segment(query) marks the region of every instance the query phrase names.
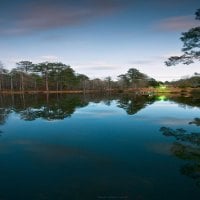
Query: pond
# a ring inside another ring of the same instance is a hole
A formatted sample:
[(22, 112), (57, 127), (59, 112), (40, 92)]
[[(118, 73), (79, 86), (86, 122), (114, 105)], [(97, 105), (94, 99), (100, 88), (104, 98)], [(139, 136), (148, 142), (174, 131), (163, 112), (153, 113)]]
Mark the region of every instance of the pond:
[(0, 200), (14, 200), (18, 199), (39, 200), (69, 200), (119, 199), (144, 200), (175, 200), (179, 199), (186, 200), (196, 200), (200, 195), (200, 97), (168, 96), (141, 96), (130, 94), (103, 95), (98, 94), (88, 95), (76, 95), (53, 94), (49, 95), (0, 95)]

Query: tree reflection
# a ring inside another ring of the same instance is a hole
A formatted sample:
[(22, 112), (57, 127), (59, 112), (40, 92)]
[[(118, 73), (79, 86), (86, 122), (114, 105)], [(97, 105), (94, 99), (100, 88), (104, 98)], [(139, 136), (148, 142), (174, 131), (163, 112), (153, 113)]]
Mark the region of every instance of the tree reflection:
[[(0, 126), (4, 124), (5, 124), (10, 112), (11, 112), (10, 109), (6, 108), (1, 108), (0, 106)], [(0, 136), (1, 136), (3, 132), (1, 129), (0, 132)]]
[[(4, 122), (9, 113), (13, 111), (20, 115), (21, 119), (25, 120), (30, 121), (40, 118), (47, 120), (60, 120), (70, 116), (74, 113), (77, 108), (87, 106), (91, 102), (97, 103), (101, 102), (110, 107), (112, 101), (116, 100), (118, 107), (124, 109), (128, 115), (134, 115), (142, 109), (151, 104), (157, 101), (163, 100), (163, 95), (159, 98), (155, 96), (144, 95), (130, 94), (122, 94), (94, 93), (92, 94), (36, 94), (20, 94), (4, 95), (0, 95), (0, 124)], [(196, 98), (176, 97), (170, 97), (170, 100), (177, 102), (179, 105), (184, 106), (188, 105), (200, 107), (200, 99)], [(200, 119), (197, 118), (189, 124), (193, 124), (200, 125)]]
[(137, 113), (137, 112), (146, 107), (146, 106), (151, 104), (155, 102), (156, 101), (156, 97), (152, 96), (142, 95), (127, 95), (129, 94), (122, 96), (118, 101), (118, 107), (122, 108), (128, 113), (126, 114), (133, 115)]
[(83, 101), (80, 97), (76, 96), (74, 97), (68, 97), (62, 98), (64, 97), (53, 99), (49, 98), (48, 101), (49, 102), (44, 103), (41, 107), (37, 108), (33, 107), (29, 107), (24, 110), (20, 112), (21, 118), (25, 120), (34, 120), (38, 118), (42, 118), (48, 120), (56, 120), (54, 119), (60, 120), (69, 117), (75, 112), (76, 108), (85, 106), (89, 103)]
[(195, 124), (196, 126), (200, 126), (200, 118), (196, 118), (191, 122), (188, 123), (191, 124)]
[(5, 124), (6, 120), (7, 119), (10, 112), (10, 109), (6, 108), (0, 108), (0, 125), (1, 125)]
[(191, 96), (171, 96), (170, 99), (171, 100), (174, 102), (178, 103), (180, 106), (185, 107), (187, 106), (192, 107), (196, 107), (200, 108), (200, 96), (198, 95), (195, 95)]
[[(1, 108), (0, 106), (0, 126), (4, 124), (5, 124), (10, 112), (10, 109), (6, 108)], [(1, 129), (0, 132), (0, 136), (1, 136), (3, 132)]]
[(160, 130), (162, 134), (168, 137), (174, 137), (176, 140), (171, 148), (171, 150), (172, 154), (181, 159), (189, 161), (188, 163), (182, 166), (180, 170), (182, 174), (194, 179), (198, 187), (200, 187), (200, 132), (197, 133), (189, 132), (181, 128), (182, 129), (174, 129), (166, 127), (161, 127)]
[(16, 113), (20, 115), (21, 119), (28, 121), (31, 121), (40, 118), (47, 120), (61, 120), (68, 117), (71, 117), (76, 110), (78, 108), (87, 106), (89, 102), (94, 102), (96, 103), (103, 102), (105, 105), (110, 106), (112, 100), (119, 98), (117, 95), (100, 94), (89, 94), (85, 95), (77, 94), (32, 94), (8, 95), (0, 95), (1, 99), (0, 104), (0, 124), (5, 123), (6, 119), (10, 112), (14, 111)]
[(42, 118), (46, 120), (65, 119), (63, 118), (69, 117), (73, 114), (76, 109), (76, 108), (86, 106), (88, 103), (81, 96), (73, 95), (47, 95), (34, 95), (14, 95), (14, 98), (11, 98), (11, 96), (4, 96), (3, 100), (1, 103), (1, 107), (5, 107), (4, 108), (0, 110), (0, 112), (2, 112), (0, 116), (0, 122), (1, 124), (4, 120), (5, 122), (5, 115), (7, 110), (7, 114), (12, 111), (20, 115), (21, 119), (25, 120), (30, 121), (34, 120), (38, 118)]
[(0, 105), (2, 107), (1, 112), (2, 112), (0, 122), (12, 111), (20, 115), (21, 119), (25, 120), (30, 121), (40, 118), (47, 120), (60, 120), (72, 116), (76, 109), (82, 107), (87, 106), (89, 102), (97, 103), (101, 102), (110, 107), (112, 100), (117, 100), (117, 106), (126, 110), (127, 114), (133, 115), (148, 105), (154, 102), (157, 98), (147, 96), (135, 95), (113, 94), (114, 95), (107, 94), (98, 93), (94, 94), (90, 94), (84, 95), (72, 94), (68, 95), (64, 94), (32, 94), (24, 95), (26, 94), (14, 95), (7, 95), (1, 96), (1, 100)]

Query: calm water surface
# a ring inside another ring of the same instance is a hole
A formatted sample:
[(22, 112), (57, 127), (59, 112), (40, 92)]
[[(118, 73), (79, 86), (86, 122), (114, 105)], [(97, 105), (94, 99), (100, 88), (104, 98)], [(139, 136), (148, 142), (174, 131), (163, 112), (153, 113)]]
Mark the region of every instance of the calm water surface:
[(124, 199), (139, 200), (175, 200), (179, 199), (186, 200), (198, 199), (200, 195), (200, 97), (172, 97), (167, 99), (163, 96), (159, 97), (151, 97), (128, 95), (105, 96), (101, 95), (84, 96), (76, 95), (53, 95), (47, 96), (39, 95), (14, 95), (12, 96), (0, 96), (0, 200), (14, 200), (18, 199), (37, 200), (62, 200)]

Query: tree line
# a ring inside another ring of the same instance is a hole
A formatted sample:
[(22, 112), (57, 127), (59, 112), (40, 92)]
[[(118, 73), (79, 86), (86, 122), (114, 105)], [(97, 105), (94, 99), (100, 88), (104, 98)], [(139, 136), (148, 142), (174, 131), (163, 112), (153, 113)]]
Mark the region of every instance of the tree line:
[(43, 90), (47, 91), (52, 90), (75, 89), (80, 88), (80, 84), (88, 79), (88, 77), (84, 75), (80, 74), (76, 74), (73, 69), (69, 66), (59, 62), (55, 63), (46, 62), (35, 64), (29, 61), (21, 61), (16, 63), (16, 67), (9, 71), (4, 67), (2, 63), (0, 63), (0, 90), (16, 90), (20, 91), (31, 90), (37, 91), (39, 90)]
[(200, 74), (196, 73), (193, 73), (195, 74), (191, 77), (185, 77), (184, 79), (184, 77), (178, 80), (169, 82), (166, 82), (168, 86), (169, 85), (170, 85), (174, 87), (183, 88), (200, 88)]
[(69, 65), (64, 64), (60, 62), (44, 62), (36, 64), (29, 61), (21, 61), (16, 63), (16, 67), (8, 71), (0, 61), (0, 91), (49, 91), (81, 90), (83, 91), (90, 90), (99, 90), (103, 91), (107, 90), (120, 89), (135, 88), (151, 86), (155, 87), (160, 84), (154, 79), (149, 77), (145, 74), (134, 68), (129, 69), (127, 73), (119, 75), (117, 81), (112, 80), (110, 76), (109, 76), (102, 80), (98, 78), (92, 79), (85, 75), (76, 73)]
[(131, 68), (124, 74), (119, 75), (117, 80), (112, 80), (110, 76), (109, 76), (104, 79), (94, 78), (96, 79), (91, 79), (87, 76), (83, 74), (79, 74), (74, 71), (69, 65), (64, 64), (60, 62), (46, 62), (35, 64), (29, 61), (21, 61), (16, 63), (16, 67), (8, 71), (0, 61), (0, 91), (19, 91), (23, 92), (28, 91), (69, 91), (84, 91), (82, 92), (91, 91), (109, 91), (116, 90), (121, 91), (130, 89), (135, 90), (141, 88), (154, 87), (158, 87), (164, 84), (173, 87), (185, 88), (189, 87), (196, 88), (200, 87), (200, 74), (196, 73), (191, 77), (185, 78), (181, 78), (180, 80), (168, 82), (169, 81), (164, 82), (158, 81), (141, 72), (135, 68)]

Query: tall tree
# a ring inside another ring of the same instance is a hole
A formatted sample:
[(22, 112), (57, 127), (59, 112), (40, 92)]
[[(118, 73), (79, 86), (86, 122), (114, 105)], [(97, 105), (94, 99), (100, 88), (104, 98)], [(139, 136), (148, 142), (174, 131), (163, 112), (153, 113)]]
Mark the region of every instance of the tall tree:
[(8, 71), (8, 70), (4, 68), (4, 66), (2, 62), (0, 60), (0, 90), (1, 92), (4, 88), (3, 89), (4, 77), (7, 75)]
[(87, 81), (90, 79), (85, 75), (83, 74), (79, 74), (77, 77), (77, 79), (80, 84), (80, 86), (81, 86), (84, 93), (84, 95), (86, 91)]
[(130, 82), (129, 84), (129, 80), (128, 77), (124, 74), (122, 74), (118, 76), (119, 80), (118, 82), (120, 86), (121, 88), (122, 86), (122, 90), (123, 89), (129, 86)]
[(2, 87), (3, 78), (4, 68), (3, 64), (0, 60), (0, 90), (1, 92), (3, 88)]
[(138, 70), (134, 68), (130, 68), (132, 69), (129, 69), (126, 75), (128, 77), (129, 81), (132, 86), (133, 87), (137, 87), (138, 83), (142, 80), (146, 79), (147, 77), (146, 75), (142, 73)]
[[(169, 60), (164, 63), (168, 66), (176, 65), (180, 63), (182, 63), (188, 65), (192, 63), (196, 60), (199, 61), (200, 59), (200, 26), (196, 26), (198, 27), (191, 28), (189, 31), (182, 33), (182, 37), (180, 38), (183, 43), (183, 46), (182, 50), (183, 54), (180, 56), (173, 56), (168, 59)], [(198, 9), (195, 14), (196, 16), (196, 20), (200, 20), (200, 9)]]
[(112, 80), (110, 76), (109, 76), (105, 78), (106, 84), (107, 82), (107, 88), (109, 92), (111, 88), (111, 82)]
[(16, 88), (20, 90), (21, 90), (21, 78), (19, 70), (17, 68), (13, 68), (10, 72), (9, 74), (10, 76), (10, 88), (11, 90)]
[(52, 64), (48, 62), (44, 62), (40, 63), (34, 66), (34, 71), (42, 74), (43, 76), (44, 74), (45, 80), (45, 87), (46, 91), (49, 91), (49, 79), (48, 81), (49, 77), (49, 74), (52, 68)]
[(77, 84), (77, 78), (75, 74), (75, 72), (71, 67), (67, 65), (66, 68), (65, 66), (63, 70), (62, 70), (60, 78), (61, 78), (61, 88), (71, 89), (74, 88)]
[(32, 70), (33, 66), (33, 63), (29, 61), (21, 61), (17, 63), (17, 65), (21, 70), (22, 71), (27, 73)]
[(58, 91), (59, 87), (59, 82), (61, 82), (62, 77), (62, 73), (68, 66), (60, 62), (58, 63), (49, 63), (50, 66), (51, 64), (51, 69), (49, 74), (51, 79), (56, 82), (56, 91)]
[(10, 77), (10, 90), (13, 91), (13, 75), (12, 71), (9, 73)]
[(17, 65), (17, 70), (18, 70), (20, 74), (21, 86), (21, 90), (24, 91), (24, 73), (28, 73), (31, 69), (32, 71), (33, 66), (32, 62), (28, 61), (21, 61), (15, 64)]

